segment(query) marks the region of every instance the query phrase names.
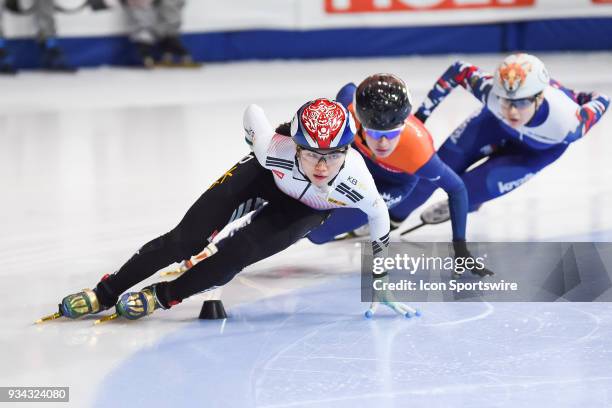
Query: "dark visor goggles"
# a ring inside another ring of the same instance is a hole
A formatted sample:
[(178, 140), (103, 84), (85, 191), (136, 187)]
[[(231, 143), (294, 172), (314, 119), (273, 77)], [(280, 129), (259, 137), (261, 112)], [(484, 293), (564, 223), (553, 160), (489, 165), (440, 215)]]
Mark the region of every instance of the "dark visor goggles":
[(500, 97), (500, 100), (503, 107), (508, 108), (513, 106), (520, 110), (530, 107), (537, 99), (537, 95), (531, 97), (516, 99), (511, 99)]
[(401, 135), (405, 125), (403, 125), (397, 128), (388, 130), (380, 130), (370, 129), (363, 127), (367, 135), (376, 140), (378, 140), (385, 136), (388, 139), (393, 139)]

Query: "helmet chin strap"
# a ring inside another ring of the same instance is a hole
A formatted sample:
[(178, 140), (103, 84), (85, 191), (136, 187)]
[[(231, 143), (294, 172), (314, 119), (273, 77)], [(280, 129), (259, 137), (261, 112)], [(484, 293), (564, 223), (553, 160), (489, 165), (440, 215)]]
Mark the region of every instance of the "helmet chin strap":
[(527, 122), (528, 125), (534, 118), (537, 114), (539, 110), (543, 105), (543, 94), (542, 92), (537, 95), (534, 104), (535, 102), (535, 107), (534, 112), (532, 116)]
[(538, 111), (542, 105), (540, 101), (541, 95), (542, 95), (541, 93), (536, 96), (535, 103), (534, 116)]

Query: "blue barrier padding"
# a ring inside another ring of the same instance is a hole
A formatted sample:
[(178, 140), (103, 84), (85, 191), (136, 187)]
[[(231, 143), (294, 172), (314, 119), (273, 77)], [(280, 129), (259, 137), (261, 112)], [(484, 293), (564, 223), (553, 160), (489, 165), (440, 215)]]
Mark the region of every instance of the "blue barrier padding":
[[(231, 61), (255, 59), (309, 59), (355, 57), (378, 57), (458, 53), (496, 53), (516, 50), (533, 51), (587, 51), (612, 49), (612, 18), (579, 18), (506, 23), (445, 26), (371, 28), (350, 28), (300, 31), (286, 30), (251, 30), (231, 32), (194, 33), (183, 35), (183, 40), (197, 61)], [(125, 36), (59, 38), (59, 44), (64, 50), (69, 62), (76, 66), (89, 67), (104, 65), (133, 65), (137, 62), (135, 51)], [(14, 56), (18, 68), (36, 68), (40, 61), (40, 48), (34, 40), (17, 39), (7, 41), (7, 47)]]

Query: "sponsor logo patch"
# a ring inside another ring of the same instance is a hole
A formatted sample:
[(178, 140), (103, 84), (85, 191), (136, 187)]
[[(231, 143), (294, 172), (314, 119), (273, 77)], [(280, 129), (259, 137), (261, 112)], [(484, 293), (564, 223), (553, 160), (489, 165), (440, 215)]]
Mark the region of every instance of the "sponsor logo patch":
[(347, 203), (341, 202), (343, 201), (336, 200), (332, 198), (328, 198), (328, 202), (329, 202), (336, 205), (343, 206), (347, 206)]
[(523, 177), (519, 179), (510, 181), (508, 182), (498, 182), (498, 188), (501, 194), (502, 193), (506, 193), (518, 187), (526, 182), (536, 174), (532, 173), (528, 173)]

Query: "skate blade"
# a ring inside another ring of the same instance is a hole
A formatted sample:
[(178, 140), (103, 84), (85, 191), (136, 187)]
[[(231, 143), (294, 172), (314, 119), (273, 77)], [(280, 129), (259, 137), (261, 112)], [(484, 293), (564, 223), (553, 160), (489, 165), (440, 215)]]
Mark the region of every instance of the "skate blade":
[(176, 270), (163, 271), (159, 274), (164, 277), (169, 276), (179, 276), (183, 274), (184, 272), (179, 269), (174, 269)]
[(417, 230), (429, 224), (423, 221), (421, 223), (417, 225), (405, 230), (400, 233), (400, 237), (401, 237), (409, 233)]
[(63, 316), (62, 315), (60, 312), (56, 312), (56, 313), (41, 318), (35, 321), (35, 324), (40, 324), (44, 322), (54, 320), (59, 318)]
[(94, 324), (95, 325), (101, 324), (115, 319), (120, 315), (117, 313), (113, 313), (113, 314), (103, 317), (95, 321)]

